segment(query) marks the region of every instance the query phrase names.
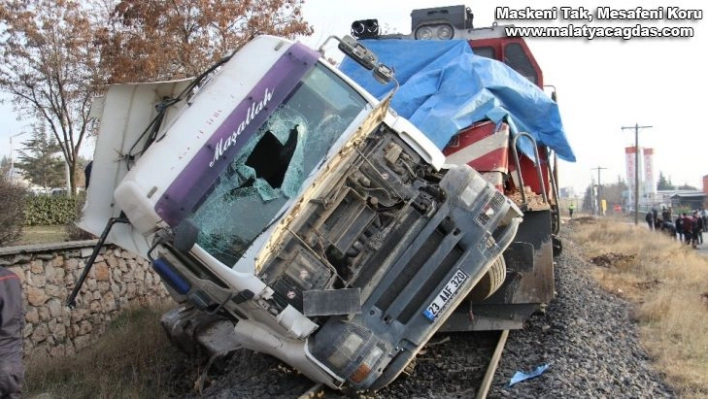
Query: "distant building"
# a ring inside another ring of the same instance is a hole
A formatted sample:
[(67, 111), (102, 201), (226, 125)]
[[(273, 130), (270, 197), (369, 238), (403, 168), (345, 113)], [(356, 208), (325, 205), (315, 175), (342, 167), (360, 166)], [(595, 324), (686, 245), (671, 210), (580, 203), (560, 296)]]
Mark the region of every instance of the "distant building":
[[(683, 208), (700, 209), (703, 205), (702, 201), (708, 197), (708, 195), (696, 190), (657, 190), (655, 194), (647, 196), (640, 195), (638, 203), (640, 212), (646, 212), (654, 208), (659, 210), (663, 207)], [(623, 198), (625, 202), (626, 211), (634, 211), (633, 194), (628, 190), (623, 193)]]
[(698, 210), (703, 209), (708, 194), (701, 191), (683, 191), (675, 194), (671, 196), (671, 203), (673, 208), (688, 208), (691, 210)]

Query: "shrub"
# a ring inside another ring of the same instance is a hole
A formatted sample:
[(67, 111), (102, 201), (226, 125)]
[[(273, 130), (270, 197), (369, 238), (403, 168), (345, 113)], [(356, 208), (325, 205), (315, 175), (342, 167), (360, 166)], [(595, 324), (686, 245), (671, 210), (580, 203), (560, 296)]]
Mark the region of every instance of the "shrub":
[(87, 240), (95, 238), (92, 234), (85, 231), (76, 226), (76, 222), (80, 221), (82, 214), (82, 210), (86, 200), (86, 192), (82, 192), (77, 194), (75, 202), (74, 213), (70, 219), (66, 222), (65, 226), (65, 230), (68, 236), (69, 240), (73, 241), (80, 240)]
[(4, 180), (0, 178), (0, 206), (2, 210), (0, 213), (0, 246), (6, 245), (18, 239), (22, 233), (22, 229), (24, 224), (24, 214), (25, 200), (27, 195), (25, 189)]
[(43, 195), (39, 196), (28, 197), (25, 210), (25, 226), (52, 225), (63, 225), (73, 218), (75, 218), (76, 208), (76, 198), (64, 196), (47, 196)]

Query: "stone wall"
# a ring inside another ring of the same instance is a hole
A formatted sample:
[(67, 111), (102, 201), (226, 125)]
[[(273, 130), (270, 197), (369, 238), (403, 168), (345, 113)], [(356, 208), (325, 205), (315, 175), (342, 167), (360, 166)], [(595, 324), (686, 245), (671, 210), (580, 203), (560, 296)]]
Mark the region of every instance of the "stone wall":
[(102, 248), (76, 299), (76, 306), (72, 309), (64, 304), (79, 278), (96, 242), (96, 240), (4, 248), (0, 248), (0, 265), (5, 266), (19, 276), (22, 282), (26, 323), (24, 331), (26, 356), (45, 355), (53, 356), (70, 355), (87, 346), (104, 332), (108, 324), (119, 311), (131, 306), (146, 305), (168, 299), (168, 295), (148, 261), (115, 246), (107, 245)]

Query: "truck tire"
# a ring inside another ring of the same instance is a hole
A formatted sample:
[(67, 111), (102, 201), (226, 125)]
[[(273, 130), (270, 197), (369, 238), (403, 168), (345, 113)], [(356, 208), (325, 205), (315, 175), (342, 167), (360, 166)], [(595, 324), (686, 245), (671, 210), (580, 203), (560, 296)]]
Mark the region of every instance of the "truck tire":
[(489, 270), (472, 290), (468, 296), (467, 299), (473, 302), (479, 302), (489, 297), (500, 288), (504, 281), (506, 276), (506, 265), (503, 256), (499, 256), (493, 263)]

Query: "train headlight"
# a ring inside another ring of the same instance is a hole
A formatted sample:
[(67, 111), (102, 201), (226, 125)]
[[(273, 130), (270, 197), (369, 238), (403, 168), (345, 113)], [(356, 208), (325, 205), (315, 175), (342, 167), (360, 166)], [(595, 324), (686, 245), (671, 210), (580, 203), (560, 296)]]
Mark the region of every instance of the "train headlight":
[(433, 31), (432, 27), (428, 26), (424, 26), (417, 29), (416, 30), (415, 35), (415, 39), (418, 40), (431, 40), (433, 37)]
[(366, 28), (363, 21), (356, 21), (352, 23), (351, 28), (351, 35), (355, 37), (359, 37), (366, 32)]
[(436, 31), (437, 37), (438, 39), (443, 40), (448, 40), (453, 38), (454, 32), (452, 26), (445, 24), (443, 24), (438, 27)]
[(443, 23), (441, 24), (436, 24), (424, 25), (417, 28), (414, 35), (416, 40), (431, 40), (435, 39), (440, 40), (448, 40), (453, 38), (454, 34), (454, 29), (451, 24)]
[(380, 28), (377, 19), (369, 19), (365, 20), (358, 20), (353, 22), (351, 26), (351, 35), (357, 38), (362, 39), (369, 39), (378, 37), (380, 34)]

